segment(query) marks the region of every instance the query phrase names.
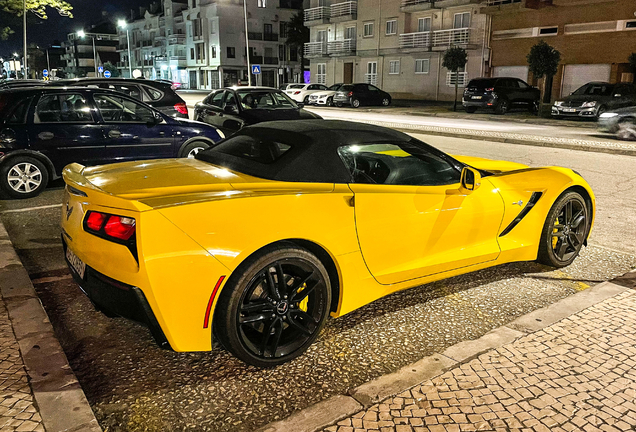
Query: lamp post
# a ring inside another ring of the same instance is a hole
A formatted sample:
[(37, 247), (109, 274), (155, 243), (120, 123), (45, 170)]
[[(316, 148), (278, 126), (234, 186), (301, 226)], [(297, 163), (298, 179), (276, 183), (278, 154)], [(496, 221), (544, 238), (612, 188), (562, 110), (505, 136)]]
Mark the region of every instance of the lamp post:
[(118, 21), (118, 26), (123, 29), (126, 29), (127, 47), (128, 55), (129, 77), (132, 78), (132, 70), (131, 59), (132, 61), (131, 55), (129, 39), (129, 31), (127, 27), (127, 23), (125, 20), (121, 19), (119, 20)]
[(248, 30), (248, 26), (247, 11), (246, 4), (247, 0), (243, 0), (244, 17), (245, 29), (245, 33), (247, 56), (247, 67), (248, 81), (248, 85), (251, 86), (251, 70), (250, 57), (249, 59), (250, 53), (249, 43)]
[(23, 38), (24, 60), (24, 78), (26, 79), (28, 78), (27, 73), (27, 30), (26, 23), (27, 25), (26, 14), (27, 11), (26, 6), (26, 0), (23, 0)]
[[(98, 77), (98, 70), (96, 54), (95, 39), (94, 35), (91, 35), (93, 48), (93, 55), (94, 65), (95, 77)], [(87, 34), (82, 30), (78, 30), (77, 34), (80, 38), (84, 38)]]

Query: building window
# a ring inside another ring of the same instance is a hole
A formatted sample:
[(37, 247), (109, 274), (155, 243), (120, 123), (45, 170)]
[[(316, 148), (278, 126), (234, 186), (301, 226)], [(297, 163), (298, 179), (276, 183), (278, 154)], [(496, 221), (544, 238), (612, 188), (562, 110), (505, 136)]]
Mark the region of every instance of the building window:
[(364, 29), (363, 36), (366, 37), (372, 37), (373, 35), (373, 29), (374, 23), (372, 22), (366, 22), (368, 23), (364, 23)]
[(453, 28), (457, 29), (462, 28), (468, 28), (470, 25), (470, 17), (471, 13), (469, 12), (466, 12), (462, 13), (456, 13), (454, 16), (454, 23)]
[(430, 16), (425, 18), (419, 18), (418, 21), (418, 32), (430, 32), (431, 30), (431, 20)]
[(196, 60), (199, 61), (204, 61), (205, 59), (205, 45), (201, 43), (200, 44), (196, 44)]
[(386, 35), (393, 35), (397, 34), (397, 20), (390, 20), (386, 21)]
[(263, 30), (264, 32), (264, 34), (270, 34), (270, 36), (273, 32), (273, 28), (272, 24), (264, 24)]
[(197, 0), (192, 0), (192, 7), (195, 8), (197, 7)]
[(284, 38), (288, 37), (288, 31), (287, 22), (280, 22), (279, 31), (280, 33), (280, 37), (284, 37)]
[(347, 40), (354, 40), (356, 37), (356, 27), (347, 27), (346, 29), (345, 27), (345, 32), (344, 39)]
[(316, 81), (319, 84), (326, 84), (326, 64), (324, 63), (319, 63), (321, 64), (317, 64), (317, 68)]
[(216, 57), (216, 46), (211, 46), (211, 58), (215, 59)]
[(416, 59), (415, 62), (415, 73), (418, 74), (428, 74), (430, 69), (430, 60), (428, 59)]
[(636, 21), (627, 21), (625, 24), (625, 28), (634, 29), (636, 29)]
[(292, 46), (290, 46), (289, 49), (289, 59), (291, 62), (295, 62), (298, 61), (298, 57), (297, 48)]
[(558, 32), (558, 27), (556, 26), (552, 27), (539, 28), (539, 34), (542, 35), (556, 35)]
[(266, 8), (266, 0), (258, 0), (257, 2), (257, 6), (260, 8)]
[(279, 45), (279, 57), (280, 61), (284, 61), (286, 60), (285, 51), (285, 45)]
[(191, 48), (190, 51), (190, 59), (193, 60), (194, 60), (194, 48)]
[(365, 81), (366, 83), (376, 85), (377, 83), (377, 62), (367, 62), (367, 70), (365, 76)]
[(391, 60), (389, 63), (389, 74), (399, 74), (400, 70), (400, 61), (398, 60)]
[(228, 45), (227, 50), (227, 58), (235, 58), (235, 47), (229, 47)]

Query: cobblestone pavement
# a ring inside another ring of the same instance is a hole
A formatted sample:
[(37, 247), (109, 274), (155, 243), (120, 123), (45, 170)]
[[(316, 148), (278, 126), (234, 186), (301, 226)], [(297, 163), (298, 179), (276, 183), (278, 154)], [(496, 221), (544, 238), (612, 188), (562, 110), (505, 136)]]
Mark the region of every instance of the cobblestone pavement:
[(25, 431), (44, 431), (40, 416), (34, 403), (33, 398), (27, 375), (8, 314), (4, 304), (0, 300), (0, 432)]
[(398, 432), (511, 431), (556, 432), (587, 431), (623, 431), (636, 429), (636, 291), (627, 291), (569, 317), (551, 326), (484, 354), (435, 378), (358, 413), (353, 416), (325, 429), (324, 432)]

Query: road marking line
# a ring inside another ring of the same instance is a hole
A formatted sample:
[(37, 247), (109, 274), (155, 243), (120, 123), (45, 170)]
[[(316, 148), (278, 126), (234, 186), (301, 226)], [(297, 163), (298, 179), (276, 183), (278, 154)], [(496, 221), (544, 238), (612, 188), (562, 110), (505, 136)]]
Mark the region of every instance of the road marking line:
[(2, 214), (24, 212), (36, 210), (53, 208), (60, 207), (63, 205), (61, 204), (53, 204), (55, 205), (50, 205), (35, 207), (16, 209), (6, 210), (1, 212)]
[(68, 274), (68, 275), (59, 276), (45, 277), (32, 280), (33, 285), (37, 284), (41, 284), (45, 283), (54, 282), (67, 279), (72, 279), (72, 275)]

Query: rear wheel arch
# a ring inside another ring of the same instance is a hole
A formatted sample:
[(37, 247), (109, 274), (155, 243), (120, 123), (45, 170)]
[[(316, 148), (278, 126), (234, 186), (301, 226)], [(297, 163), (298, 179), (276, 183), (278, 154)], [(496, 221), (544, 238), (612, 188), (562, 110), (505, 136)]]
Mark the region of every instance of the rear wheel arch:
[(55, 180), (60, 177), (56, 172), (54, 165), (48, 157), (42, 153), (34, 151), (28, 150), (19, 150), (6, 154), (0, 161), (1, 164), (9, 163), (10, 159), (20, 156), (24, 156), (31, 157), (38, 160), (44, 164), (48, 172), (49, 177), (49, 181)]

